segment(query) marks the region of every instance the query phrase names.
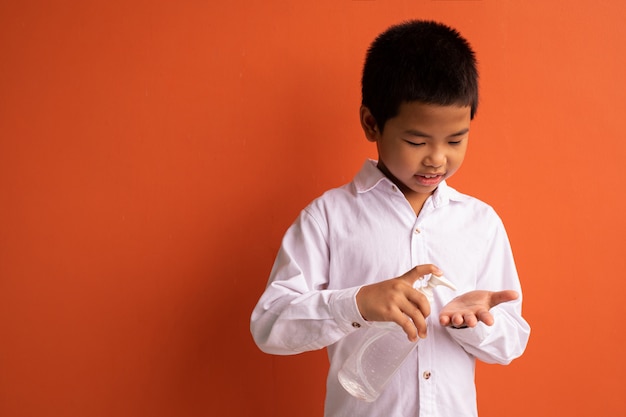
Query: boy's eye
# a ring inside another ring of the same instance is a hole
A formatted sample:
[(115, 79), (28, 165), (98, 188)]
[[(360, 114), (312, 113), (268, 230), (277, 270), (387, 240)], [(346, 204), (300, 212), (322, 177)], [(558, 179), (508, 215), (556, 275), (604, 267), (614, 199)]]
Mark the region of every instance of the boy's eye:
[(459, 141), (453, 141), (447, 142), (451, 145), (458, 145), (462, 143), (462, 140), (457, 140)]
[(407, 140), (404, 141), (411, 146), (421, 146), (426, 144), (424, 143), (418, 143)]

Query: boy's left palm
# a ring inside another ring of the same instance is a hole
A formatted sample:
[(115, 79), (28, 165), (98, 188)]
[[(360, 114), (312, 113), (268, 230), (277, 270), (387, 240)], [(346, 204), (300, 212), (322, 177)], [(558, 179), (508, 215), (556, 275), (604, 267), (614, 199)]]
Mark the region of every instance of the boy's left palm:
[(493, 307), (501, 303), (516, 300), (519, 296), (517, 292), (512, 290), (508, 290), (495, 292), (480, 290), (476, 290), (461, 295), (455, 298), (445, 306), (440, 313), (439, 318), (441, 326), (468, 327), (474, 327), (481, 321), (489, 326), (493, 325), (494, 319), (489, 310)]

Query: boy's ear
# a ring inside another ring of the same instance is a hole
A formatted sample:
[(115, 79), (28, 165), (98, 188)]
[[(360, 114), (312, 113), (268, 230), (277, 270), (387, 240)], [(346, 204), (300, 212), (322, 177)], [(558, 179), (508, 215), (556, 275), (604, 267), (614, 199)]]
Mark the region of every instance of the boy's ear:
[(361, 106), (360, 111), (360, 121), (366, 137), (368, 141), (375, 142), (378, 140), (380, 133), (375, 119), (368, 108), (364, 106)]

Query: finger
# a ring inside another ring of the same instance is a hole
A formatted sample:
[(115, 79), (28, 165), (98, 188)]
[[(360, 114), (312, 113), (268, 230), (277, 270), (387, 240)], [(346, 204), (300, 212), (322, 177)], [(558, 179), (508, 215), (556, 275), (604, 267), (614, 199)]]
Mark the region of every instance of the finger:
[[(418, 336), (418, 330), (415, 325), (413, 320), (410, 316), (403, 312), (398, 309), (392, 316), (389, 320), (394, 322), (401, 327), (403, 331), (407, 334), (409, 341), (416, 341)], [(418, 318), (414, 319), (419, 322)], [(413, 309), (416, 310), (416, 308)]]
[(412, 320), (408, 316), (404, 315), (402, 319), (396, 322), (403, 330), (407, 335), (409, 340), (413, 342), (416, 341), (419, 334), (417, 329)]
[(416, 330), (418, 336), (423, 339), (427, 337), (427, 326), (426, 319), (422, 312), (416, 308), (409, 314), (406, 315), (410, 317), (411, 323)]
[(429, 274), (443, 275), (443, 272), (436, 266), (432, 264), (426, 264), (422, 265), (419, 265), (413, 268), (403, 275), (400, 278), (412, 285), (419, 279)]
[(519, 294), (513, 290), (505, 290), (503, 291), (495, 292), (491, 293), (489, 304), (490, 308), (495, 306), (501, 303), (515, 300), (519, 298)]
[(454, 313), (456, 314), (453, 314), (450, 321), (453, 326), (460, 326), (464, 324), (465, 322), (464, 316), (463, 315), (459, 313)]
[(410, 304), (403, 306), (408, 308), (412, 307), (416, 307), (419, 311), (423, 317), (428, 317), (431, 311), (430, 304), (425, 294), (411, 287), (411, 289), (406, 296)]
[(486, 310), (483, 310), (476, 313), (476, 315), (477, 319), (482, 322), (489, 326), (491, 326), (494, 324), (494, 320), (493, 316), (490, 312)]
[(460, 313), (456, 313), (452, 315), (441, 314), (439, 319), (440, 323), (444, 328), (450, 326), (459, 328), (470, 327), (466, 324), (466, 320), (465, 315)]
[(463, 317), (464, 323), (469, 327), (474, 327), (478, 324), (478, 320), (475, 314), (471, 313), (467, 313), (463, 315)]
[[(401, 312), (402, 318), (396, 322), (403, 328), (412, 341), (416, 340), (416, 337), (424, 338), (426, 337), (427, 329), (426, 318), (430, 311), (430, 307), (428, 301), (424, 299), (425, 310), (407, 299), (398, 305)], [(418, 290), (411, 289), (414, 293)], [(419, 294), (424, 298), (422, 294)]]
[(451, 320), (450, 316), (443, 314), (441, 314), (439, 318), (440, 325), (444, 327), (445, 327), (451, 324)]

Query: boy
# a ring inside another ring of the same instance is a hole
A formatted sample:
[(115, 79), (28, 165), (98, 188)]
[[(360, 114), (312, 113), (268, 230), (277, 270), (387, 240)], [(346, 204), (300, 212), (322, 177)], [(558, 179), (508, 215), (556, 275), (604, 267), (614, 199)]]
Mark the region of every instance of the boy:
[[(460, 417), (477, 415), (474, 376), (475, 358), (490, 363), (506, 364), (523, 353), (531, 330), (521, 315), (521, 290), (505, 229), (491, 206), (450, 188), (445, 182), (462, 164), (468, 144), (470, 124), (478, 105), (478, 77), (474, 52), (457, 31), (437, 22), (411, 21), (389, 28), (374, 41), (367, 53), (362, 76), (362, 101), (360, 119), (366, 138), (377, 145), (378, 161), (367, 161), (351, 183), (329, 191), (306, 207), (285, 235), (270, 276), (269, 285), (252, 313), (251, 328), (255, 341), (263, 351), (275, 354), (293, 354), (327, 347), (330, 360), (325, 409), (325, 416), (419, 416)], [(402, 327), (410, 340), (419, 340), (418, 348), (406, 360), (376, 401), (368, 403), (350, 396), (338, 382), (337, 373), (373, 321), (393, 321)], [(412, 286), (415, 281), (430, 274), (443, 275), (457, 287), (456, 292), (444, 287), (435, 288), (433, 304)]]

